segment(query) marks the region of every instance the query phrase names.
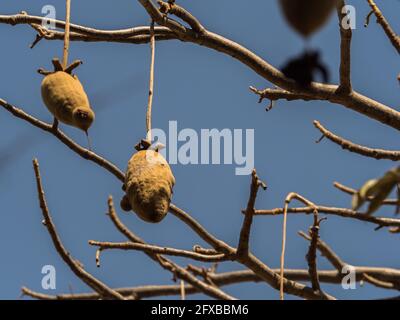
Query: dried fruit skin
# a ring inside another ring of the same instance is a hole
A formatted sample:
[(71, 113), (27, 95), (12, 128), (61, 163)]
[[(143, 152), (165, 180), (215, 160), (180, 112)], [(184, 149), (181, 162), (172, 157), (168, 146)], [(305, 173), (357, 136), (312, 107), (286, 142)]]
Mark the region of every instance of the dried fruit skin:
[(329, 18), (338, 0), (280, 0), (281, 7), (286, 18), (290, 25), (303, 36), (306, 37), (310, 36), (313, 32), (317, 31)]
[(84, 90), (82, 85), (76, 76), (72, 76), (64, 71), (58, 71), (45, 76), (42, 82), (41, 90), (43, 101), (51, 113), (60, 121), (66, 124), (71, 125), (86, 131), (90, 126), (94, 119), (94, 113), (91, 109), (88, 98)]
[(353, 195), (352, 204), (353, 210), (358, 210), (365, 202), (369, 197), (373, 197), (371, 198), (367, 213), (368, 215), (372, 214), (382, 206), (383, 202), (389, 195), (393, 189), (400, 181), (400, 167), (398, 167), (386, 172), (384, 176), (378, 179), (374, 179), (367, 181), (355, 195)]
[(175, 179), (167, 162), (160, 153), (150, 150), (142, 150), (133, 155), (129, 162), (125, 180), (126, 196), (121, 202), (123, 210), (130, 209), (126, 204), (130, 204), (131, 209), (142, 219), (148, 222), (156, 223), (162, 220), (167, 214), (171, 200), (172, 190), (175, 183)]

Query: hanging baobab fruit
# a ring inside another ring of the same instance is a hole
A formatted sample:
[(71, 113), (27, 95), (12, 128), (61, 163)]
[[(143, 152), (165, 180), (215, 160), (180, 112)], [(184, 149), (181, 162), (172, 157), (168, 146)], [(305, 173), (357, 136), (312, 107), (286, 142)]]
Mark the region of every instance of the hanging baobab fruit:
[(152, 139), (152, 132), (151, 128), (153, 95), (154, 89), (155, 42), (154, 23), (153, 21), (150, 26), (150, 34), (151, 38), (150, 43), (151, 54), (150, 68), (149, 93), (146, 117), (146, 139), (142, 139), (135, 147), (138, 152), (133, 155), (129, 161), (125, 177), (124, 190), (126, 193), (121, 202), (121, 208), (126, 211), (133, 211), (143, 220), (147, 222), (155, 223), (159, 222), (167, 215), (169, 208), (173, 191), (173, 187), (175, 183), (175, 179), (168, 163), (162, 155), (158, 151), (158, 147), (151, 151)]
[(337, 0), (280, 0), (280, 4), (285, 17), (288, 23), (299, 33), (305, 38), (317, 31), (325, 24), (331, 15), (336, 4)]
[[(294, 29), (306, 40), (314, 33), (320, 29), (328, 20), (337, 4), (337, 0), (280, 0), (279, 2), (284, 16), (289, 25)], [(329, 81), (329, 73), (326, 67), (320, 60), (320, 53), (315, 50), (306, 50), (303, 54), (291, 59), (283, 66), (282, 71), (286, 77), (290, 78), (296, 81), (300, 86), (305, 87), (309, 86), (314, 79), (315, 73), (319, 72), (324, 83)]]
[(55, 57), (52, 61), (54, 68), (53, 72), (40, 69), (37, 71), (44, 76), (41, 86), (41, 90), (42, 98), (49, 111), (53, 114), (54, 118), (53, 128), (57, 129), (59, 121), (78, 128), (85, 131), (88, 141), (90, 150), (90, 143), (88, 134), (88, 130), (94, 120), (95, 115), (90, 106), (89, 100), (80, 81), (77, 76), (71, 72), (83, 62), (77, 60), (68, 66), (68, 60), (70, 37), (70, 26), (71, 0), (66, 0), (66, 13), (64, 39), (63, 54), (63, 59), (62, 63)]
[(175, 179), (168, 163), (162, 155), (158, 151), (150, 150), (140, 150), (131, 157), (126, 173), (124, 187), (126, 194), (121, 201), (121, 208), (126, 211), (133, 210), (139, 217), (145, 221), (155, 223), (160, 222), (166, 215), (169, 209), (172, 194), (172, 190), (175, 183)]
[(71, 73), (74, 68), (80, 64), (80, 61), (76, 61), (64, 70), (58, 59), (53, 59), (54, 72), (45, 71), (39, 68), (39, 73), (45, 75), (41, 87), (41, 92), (43, 100), (48, 109), (54, 116), (56, 126), (58, 121), (79, 128), (87, 133), (87, 131), (93, 122), (95, 115), (90, 106), (89, 100), (82, 85), (76, 75), (72, 75)]

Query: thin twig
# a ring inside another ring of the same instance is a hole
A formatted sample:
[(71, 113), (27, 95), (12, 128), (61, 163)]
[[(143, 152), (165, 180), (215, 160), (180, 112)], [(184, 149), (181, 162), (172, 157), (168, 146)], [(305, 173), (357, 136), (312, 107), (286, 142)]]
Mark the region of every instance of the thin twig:
[(333, 142), (339, 145), (344, 149), (349, 151), (355, 153), (365, 156), (377, 159), (386, 159), (394, 161), (400, 160), (400, 151), (395, 151), (369, 148), (358, 144), (356, 144), (337, 135), (328, 130), (317, 121), (314, 121), (314, 126), (327, 138)]
[(70, 40), (70, 25), (71, 5), (71, 0), (66, 0), (66, 5), (65, 34), (64, 42), (63, 55), (63, 65), (64, 69), (66, 69), (68, 64), (69, 46)]
[(181, 300), (185, 300), (186, 298), (185, 287), (185, 283), (182, 279), (180, 282), (180, 290)]
[(308, 252), (306, 256), (307, 262), (309, 267), (309, 271), (312, 287), (316, 292), (321, 292), (321, 288), (319, 278), (317, 264), (317, 249), (318, 245), (319, 235), (320, 224), (323, 219), (318, 219), (318, 211), (314, 211), (314, 221), (312, 226), (310, 227), (309, 232), (311, 238)]
[(216, 268), (216, 264), (214, 264), (211, 268), (199, 267), (189, 264), (186, 269), (192, 273), (197, 276), (201, 276), (203, 278), (205, 282), (215, 287), (218, 287), (218, 285), (212, 280), (210, 275), (215, 273)]
[(280, 263), (280, 300), (284, 300), (284, 269), (285, 255), (286, 243), (287, 223), (287, 217), (288, 207), (291, 201), (295, 199), (309, 206), (314, 208), (314, 212), (316, 210), (314, 204), (306, 199), (300, 195), (296, 193), (289, 193), (286, 198), (285, 201), (283, 214), (284, 216), (283, 220), (282, 235), (282, 245)]
[(366, 273), (362, 275), (365, 281), (377, 287), (385, 289), (398, 290), (400, 290), (400, 283), (398, 282), (396, 283), (383, 281), (378, 279)]
[(155, 44), (156, 46), (154, 27), (154, 20), (151, 21), (150, 30), (150, 45), (151, 53), (149, 79), (149, 90), (147, 110), (146, 117), (146, 127), (147, 133), (146, 137), (147, 141), (151, 143), (152, 139), (151, 135), (152, 125), (152, 110), (154, 90), (154, 76), (155, 54)]
[(171, 213), (181, 220), (200, 236), (201, 238), (214, 248), (217, 252), (221, 252), (230, 255), (236, 255), (236, 250), (231, 247), (221, 240), (218, 239), (209, 232), (194, 219), (187, 213), (173, 204), (171, 204), (169, 209)]
[[(320, 214), (321, 213), (339, 216), (345, 218), (350, 218), (359, 220), (367, 222), (378, 225), (380, 227), (400, 227), (400, 219), (370, 216), (363, 213), (354, 211), (350, 209), (345, 208), (341, 208), (322, 206), (317, 205), (316, 208)], [(255, 215), (266, 216), (271, 215), (271, 216), (283, 214), (284, 212), (284, 208), (273, 208), (275, 209), (259, 210), (255, 210)], [(286, 213), (297, 214), (310, 214), (314, 212), (315, 207), (299, 207), (295, 208), (289, 208)]]
[(283, 99), (284, 100), (290, 101), (299, 100), (303, 100), (308, 101), (313, 100), (311, 96), (296, 93), (281, 89), (277, 89), (267, 88), (263, 90), (260, 90), (250, 85), (249, 89), (254, 93), (259, 96), (259, 103), (260, 103), (265, 99), (267, 99), (271, 101), (275, 101)]
[(371, 16), (375, 13), (374, 12), (372, 9), (368, 14), (365, 19), (364, 27), (368, 27), (369, 25)]
[(252, 222), (255, 208), (254, 208), (258, 190), (260, 186), (265, 190), (267, 188), (265, 184), (258, 177), (255, 169), (253, 169), (252, 174), (252, 179), (250, 189), (250, 193), (248, 201), (247, 207), (244, 214), (245, 215), (241, 230), (240, 235), (237, 252), (237, 257), (239, 260), (248, 255), (249, 251), (249, 241)]
[(223, 254), (209, 255), (205, 255), (201, 254), (191, 251), (183, 250), (172, 248), (163, 247), (146, 244), (130, 242), (101, 242), (92, 240), (88, 240), (90, 245), (99, 247), (103, 251), (109, 249), (134, 250), (154, 253), (155, 254), (162, 254), (166, 255), (184, 257), (199, 261), (206, 262), (217, 262), (229, 260), (227, 256)]
[(219, 253), (216, 250), (207, 248), (204, 248), (199, 245), (194, 245), (193, 247), (193, 251), (199, 253), (207, 255), (214, 255)]
[[(77, 35), (87, 36), (86, 40), (92, 39), (93, 40), (97, 39), (99, 42), (101, 38), (103, 41), (111, 40), (120, 41), (124, 39), (131, 38), (137, 36), (142, 36), (146, 35), (149, 36), (150, 32), (149, 26), (140, 26), (116, 30), (103, 30), (74, 24), (70, 24), (70, 35), (74, 34)], [(41, 26), (43, 21), (43, 17), (24, 14), (17, 14), (13, 15), (0, 15), (0, 23), (12, 25), (23, 24), (28, 24), (36, 30), (36, 26)], [(156, 34), (173, 36), (173, 32), (169, 28), (161, 26), (156, 26), (155, 29)], [(64, 31), (65, 29), (65, 22), (61, 20), (49, 19), (46, 18), (46, 21), (54, 23), (56, 27)], [(42, 28), (42, 32), (47, 32), (51, 35), (54, 30)], [(64, 32), (62, 32), (62, 38), (57, 40), (64, 40)], [(148, 43), (150, 39), (146, 42)]]
[[(388, 277), (388, 274), (397, 273), (397, 271), (388, 269), (382, 273), (378, 272), (374, 268), (366, 267), (352, 267), (356, 274), (356, 281), (362, 281), (364, 280), (378, 287), (387, 289), (391, 289), (400, 290), (400, 281), (396, 278)], [(317, 239), (317, 247), (321, 254), (326, 257), (331, 264), (335, 267), (339, 274), (342, 272), (344, 267), (348, 264), (343, 261), (325, 242), (320, 239)], [(311, 242), (313, 241), (312, 236), (307, 235), (300, 230), (299, 235)]]
[(395, 33), (395, 32), (390, 25), (379, 8), (376, 4), (374, 0), (367, 0), (369, 4), (377, 19), (377, 21), (382, 27), (384, 31), (394, 47), (400, 55), (400, 36)]
[[(150, 27), (142, 26), (131, 28), (129, 29), (106, 31), (70, 24), (70, 30), (77, 30), (70, 32), (69, 39), (71, 41), (96, 42), (113, 42), (137, 44), (141, 44), (150, 43), (151, 39), (150, 32)], [(51, 30), (44, 28), (40, 25), (35, 23), (31, 23), (30, 26), (38, 32), (36, 38), (30, 47), (33, 48), (41, 39), (52, 40), (64, 40), (65, 36), (65, 31)], [(154, 28), (155, 38), (156, 41), (177, 39), (177, 36), (171, 32), (168, 28), (155, 26)], [(63, 26), (65, 29), (65, 23), (61, 21), (52, 20), (58, 27)], [(30, 19), (34, 21), (40, 17), (30, 16)]]
[(286, 242), (287, 222), (287, 211), (289, 203), (288, 201), (285, 201), (284, 208), (283, 216), (282, 237), (281, 251), (280, 262), (280, 300), (284, 300), (283, 283), (284, 268), (285, 256)]
[(64, 144), (72, 150), (83, 158), (91, 161), (97, 164), (105, 169), (114, 175), (118, 179), (123, 182), (125, 181), (124, 173), (113, 164), (107, 160), (93, 152), (87, 149), (82, 147), (75, 142), (61, 131), (59, 130), (54, 130), (52, 125), (44, 122), (32, 116), (20, 109), (12, 105), (1, 99), (0, 100), (0, 106), (1, 106), (16, 117), (26, 121), (34, 126), (43, 130), (53, 135)]
[(175, 3), (168, 3), (158, 0), (160, 1), (157, 1), (160, 6), (160, 12), (161, 12), (165, 14), (172, 14), (180, 18), (184, 21), (189, 24), (189, 25), (194, 31), (199, 33), (201, 34), (206, 32), (206, 30), (202, 25), (197, 18), (195, 18), (192, 14), (182, 7), (178, 5)]
[[(347, 265), (327, 244), (323, 241), (321, 239), (317, 239), (317, 247), (321, 254), (326, 257), (331, 264), (336, 268), (338, 272), (342, 272), (343, 267)], [(302, 231), (299, 231), (299, 235), (305, 239), (312, 242), (312, 238), (308, 235)]]
[(201, 290), (201, 292), (214, 298), (221, 300), (235, 300), (235, 298), (228, 294), (227, 294), (220, 289), (210, 285), (200, 280), (195, 277), (188, 271), (169, 260), (165, 258), (165, 262), (162, 265), (164, 268), (176, 274), (176, 276)]

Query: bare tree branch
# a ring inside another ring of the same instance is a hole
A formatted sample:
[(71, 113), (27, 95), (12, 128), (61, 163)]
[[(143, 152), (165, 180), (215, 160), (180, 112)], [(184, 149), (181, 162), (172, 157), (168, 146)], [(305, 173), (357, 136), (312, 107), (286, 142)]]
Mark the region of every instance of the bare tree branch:
[(376, 4), (374, 0), (367, 0), (369, 5), (370, 5), (372, 11), (375, 15), (377, 19), (377, 21), (382, 27), (387, 36), (391, 42), (393, 46), (397, 51), (400, 55), (400, 36), (395, 33), (395, 32), (390, 25), (379, 8)]
[[(167, 28), (161, 31), (175, 34), (177, 38), (183, 41), (195, 43), (215, 50), (233, 57), (244, 64), (264, 78), (281, 88), (307, 98), (306, 100), (324, 100), (329, 101), (335, 104), (339, 104), (383, 123), (400, 131), (400, 112), (386, 106), (376, 101), (355, 92), (350, 95), (338, 92), (338, 86), (318, 83), (313, 83), (307, 88), (300, 87), (295, 81), (287, 78), (278, 70), (251, 51), (235, 42), (209, 31), (200, 34), (165, 16), (157, 9), (151, 1), (147, 0), (138, 0), (157, 24)], [(101, 30), (73, 25), (71, 25), (71, 30), (75, 32), (81, 32), (87, 35), (91, 35), (95, 34), (94, 38), (104, 37), (111, 41), (115, 40), (117, 43), (123, 37), (129, 37), (133, 34), (144, 33), (148, 34), (149, 29), (139, 29), (134, 28), (122, 30), (111, 31)], [(0, 23), (5, 23), (13, 25), (18, 24), (41, 24), (42, 17), (33, 17), (22, 14), (10, 16), (0, 15)]]
[[(192, 275), (186, 270), (168, 259), (158, 254), (151, 252), (145, 251), (146, 254), (154, 260), (158, 262), (162, 268), (170, 271), (174, 275), (187, 282), (197, 288), (205, 294), (218, 299), (226, 300), (230, 300), (235, 299), (217, 288), (210, 286)], [(109, 215), (111, 219), (116, 226), (118, 230), (128, 238), (131, 242), (146, 245), (144, 241), (127, 228), (120, 220), (117, 215), (115, 210), (112, 197), (109, 197), (108, 202), (109, 211)]]
[[(346, 263), (341, 260), (331, 248), (324, 242), (320, 239), (317, 239), (317, 243), (316, 245), (321, 254), (326, 257), (331, 264), (340, 272), (341, 272)], [(313, 238), (301, 231), (299, 233), (300, 236), (309, 241), (312, 241)]]
[(317, 121), (314, 121), (314, 125), (323, 135), (323, 136), (327, 138), (333, 142), (339, 145), (344, 149), (349, 151), (355, 153), (365, 156), (377, 159), (388, 159), (394, 161), (400, 160), (400, 151), (395, 151), (379, 149), (374, 149), (363, 146), (352, 142), (336, 135), (327, 129)]
[(62, 258), (70, 268), (76, 275), (79, 278), (83, 281), (90, 287), (97, 292), (103, 297), (107, 298), (111, 298), (123, 300), (124, 298), (121, 294), (111, 289), (99, 280), (83, 269), (83, 268), (77, 261), (73, 259), (69, 253), (64, 247), (57, 233), (56, 229), (49, 212), (46, 201), (45, 196), (42, 185), (38, 162), (35, 158), (33, 161), (33, 165), (35, 173), (37, 186), (38, 197), (44, 220), (44, 224), (46, 227), (52, 239), (54, 245), (57, 251)]
[[(132, 44), (146, 44), (151, 41), (151, 37), (148, 33), (147, 27), (135, 27), (137, 28), (126, 29), (125, 33), (130, 34), (130, 33), (135, 34), (131, 36), (121, 35), (115, 35), (112, 30), (109, 34), (105, 34), (109, 37), (107, 37), (104, 35), (97, 36), (89, 35), (81, 33), (73, 32), (70, 33), (70, 41), (95, 42), (114, 42)], [(36, 38), (34, 42), (31, 46), (32, 49), (39, 41), (43, 39), (50, 40), (61, 40), (65, 37), (64, 32), (60, 31), (52, 30), (48, 30), (39, 25), (31, 24), (31, 27), (35, 29), (38, 33)], [(155, 27), (155, 37), (156, 41), (168, 40), (177, 39), (176, 35), (175, 35), (168, 29), (161, 27)]]
[(172, 14), (180, 18), (187, 23), (188, 23), (191, 28), (196, 32), (200, 33), (204, 33), (207, 31), (206, 30), (197, 18), (196, 18), (189, 12), (185, 9), (175, 3), (168, 3), (158, 0), (160, 1), (157, 1), (160, 6), (160, 11), (165, 14)]
[[(284, 300), (284, 292), (283, 288), (284, 284), (284, 267), (285, 255), (287, 231), (287, 217), (288, 207), (291, 201), (295, 199), (309, 206), (314, 208), (314, 213), (316, 213), (315, 205), (307, 199), (296, 193), (290, 192), (285, 199), (284, 209), (283, 213), (284, 217), (283, 219), (282, 238), (282, 245), (280, 263), (280, 300)], [(323, 297), (328, 298), (328, 295)], [(320, 291), (318, 294), (322, 295)]]
[[(396, 278), (388, 278), (387, 275), (390, 274), (396, 274), (399, 270), (387, 269), (377, 273), (373, 268), (363, 267), (357, 267), (351, 266), (356, 272), (356, 278), (358, 281), (365, 280), (370, 283), (378, 287), (388, 289), (392, 289), (399, 290), (400, 286), (400, 281)], [(321, 254), (326, 257), (331, 264), (336, 268), (339, 273), (342, 272), (343, 268), (348, 264), (343, 261), (325, 242), (318, 238), (317, 243), (317, 247)], [(300, 230), (299, 235), (309, 241), (313, 241), (312, 237), (309, 236)]]
[[(122, 295), (130, 297), (134, 292), (138, 299), (149, 298), (161, 296), (179, 295), (181, 290), (180, 285), (150, 285), (138, 287), (122, 288), (113, 289)], [(223, 273), (207, 273), (211, 280), (218, 286), (223, 286), (247, 282), (253, 282), (258, 283), (264, 281), (250, 270), (242, 270), (240, 271), (234, 271)], [(387, 268), (367, 267), (355, 267), (356, 281), (360, 281), (365, 280), (365, 273), (376, 280), (378, 278), (387, 283), (400, 283), (400, 270)], [(74, 299), (87, 300), (98, 299), (101, 297), (96, 293), (67, 294), (51, 295), (46, 295), (32, 291), (26, 288), (22, 288), (22, 292), (27, 295), (40, 299), (51, 300), (67, 300)], [(341, 284), (344, 274), (335, 270), (318, 270), (319, 281), (331, 284)], [(310, 281), (309, 270), (286, 269), (284, 274), (285, 278), (295, 281)], [(185, 285), (185, 291), (187, 295), (202, 292), (190, 285)], [(273, 269), (274, 272), (278, 273), (280, 269)]]
[[(202, 226), (187, 213), (173, 205), (170, 205), (170, 210), (177, 218), (181, 220), (187, 225), (205, 241), (213, 247), (217, 252), (221, 252), (230, 255), (236, 255), (236, 250), (228, 245), (224, 242), (216, 238), (212, 235)], [(238, 261), (250, 269), (262, 279), (274, 288), (279, 290), (281, 283), (281, 277), (275, 272), (257, 258), (253, 254), (249, 253), (247, 257)], [(316, 293), (310, 288), (304, 285), (287, 279), (283, 279), (283, 288), (284, 292), (308, 299), (334, 298), (332, 297), (321, 297), (321, 295)]]
[(264, 99), (268, 99), (274, 101), (275, 101), (283, 99), (288, 101), (299, 100), (301, 100), (310, 101), (314, 99), (310, 96), (291, 92), (286, 90), (280, 89), (275, 89), (267, 88), (263, 90), (260, 90), (252, 86), (250, 86), (250, 90), (256, 94), (259, 95), (259, 103), (261, 103)]
[[(350, 218), (368, 222), (374, 224), (378, 225), (380, 227), (400, 227), (400, 219), (370, 216), (363, 213), (357, 212), (350, 209), (342, 208), (331, 207), (321, 206), (317, 205), (316, 208), (319, 213), (323, 213), (331, 215), (334, 215), (346, 218)], [(279, 215), (284, 213), (284, 208), (274, 208), (276, 209), (260, 210), (256, 210), (254, 215)], [(289, 208), (288, 213), (296, 214), (300, 214), (302, 213), (306, 214), (310, 214), (314, 212), (315, 208), (311, 207), (299, 207), (297, 208)]]
[(148, 252), (151, 252), (157, 254), (162, 254), (166, 255), (184, 257), (199, 261), (208, 262), (219, 262), (223, 261), (230, 260), (227, 256), (223, 254), (207, 255), (201, 254), (186, 250), (182, 250), (173, 248), (162, 247), (146, 244), (137, 243), (129, 242), (118, 243), (114, 242), (102, 242), (91, 240), (89, 242), (90, 245), (99, 247), (103, 251), (107, 249), (133, 250)]
[(368, 275), (369, 274), (364, 274), (364, 280), (369, 283), (377, 287), (385, 289), (398, 290), (400, 290), (400, 283), (387, 282), (380, 280), (377, 279), (372, 276)]
[(320, 222), (323, 221), (318, 218), (318, 212), (314, 212), (314, 222), (309, 231), (310, 237), (311, 238), (308, 252), (306, 256), (309, 268), (309, 272), (313, 289), (318, 292), (321, 292), (321, 288), (319, 278), (317, 264), (317, 253), (316, 255), (317, 250), (319, 235)]
[(63, 69), (66, 69), (68, 65), (69, 46), (70, 40), (70, 25), (71, 5), (71, 0), (66, 0), (66, 15), (64, 44), (63, 53)]
[(238, 245), (237, 254), (237, 259), (241, 259), (247, 256), (249, 252), (249, 244), (250, 232), (253, 219), (255, 202), (260, 185), (265, 191), (267, 187), (258, 177), (255, 169), (253, 169), (252, 174), (252, 179), (251, 183), (250, 192), (247, 208), (244, 213), (245, 216), (240, 234), (240, 237)]
[[(102, 30), (78, 25), (74, 24), (70, 24), (70, 29), (71, 33), (83, 35), (88, 37), (107, 40), (128, 38), (143, 35), (150, 36), (150, 30), (149, 26), (140, 26), (131, 28), (116, 30)], [(65, 21), (50, 19), (38, 16), (34, 16), (23, 13), (14, 15), (0, 15), (0, 23), (7, 24), (14, 26), (19, 24), (38, 25), (42, 25), (43, 21), (54, 23), (57, 28), (64, 30), (65, 28)], [(169, 35), (173, 34), (169, 28), (156, 26), (155, 31), (156, 34)], [(44, 29), (48, 32), (53, 32), (53, 30)], [(64, 37), (64, 32), (61, 33), (63, 34), (62, 41)]]
[(214, 248), (217, 252), (221, 252), (230, 255), (236, 255), (236, 250), (231, 247), (224, 242), (220, 240), (215, 237), (210, 233), (202, 226), (187, 213), (173, 204), (170, 204), (170, 212), (187, 225), (206, 242)]
[(191, 34), (194, 35), (194, 32), (186, 27), (170, 18), (163, 15), (160, 11), (154, 4), (152, 1), (144, 0), (138, 0), (139, 2), (145, 9), (151, 18), (160, 25), (163, 25), (167, 27), (173, 31), (177, 33), (187, 34)]
[(340, 84), (337, 92), (344, 94), (350, 94), (352, 90), (351, 77), (351, 49), (352, 31), (350, 27), (346, 29), (343, 25), (342, 21), (346, 15), (342, 11), (346, 4), (344, 0), (338, 0), (337, 3), (337, 13), (339, 21), (339, 25), (341, 38), (341, 51), (340, 74)]
[(12, 105), (1, 99), (0, 100), (0, 105), (16, 117), (28, 122), (34, 126), (43, 130), (53, 135), (64, 144), (83, 158), (94, 162), (105, 169), (111, 173), (121, 181), (124, 181), (124, 173), (118, 169), (115, 165), (111, 163), (95, 153), (87, 149), (82, 147), (76, 143), (62, 132), (59, 130), (54, 130), (51, 124), (46, 123), (39, 120), (20, 109)]

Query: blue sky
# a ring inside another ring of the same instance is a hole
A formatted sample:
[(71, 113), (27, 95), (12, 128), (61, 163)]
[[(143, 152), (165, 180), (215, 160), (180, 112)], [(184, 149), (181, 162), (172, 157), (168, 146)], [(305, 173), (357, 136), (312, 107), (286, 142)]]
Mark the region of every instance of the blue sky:
[[(203, 128), (255, 129), (255, 163), (259, 176), (269, 184), (269, 190), (258, 195), (256, 208), (279, 208), (288, 192), (298, 192), (317, 204), (350, 207), (350, 198), (332, 187), (334, 180), (356, 188), (367, 180), (381, 175), (395, 164), (390, 161), (377, 161), (346, 152), (329, 142), (314, 143), (320, 136), (312, 124), (312, 120), (318, 120), (333, 131), (356, 142), (371, 146), (392, 149), (400, 148), (397, 132), (341, 106), (323, 102), (279, 101), (271, 112), (266, 113), (248, 86), (267, 87), (269, 83), (232, 58), (193, 44), (172, 41), (157, 43), (153, 126), (166, 129), (170, 120), (178, 121), (178, 129), (191, 128), (199, 132)], [(21, 285), (41, 292), (42, 265), (54, 265), (57, 271), (57, 288), (44, 293), (85, 292), (90, 291), (69, 269), (57, 254), (41, 221), (31, 161), (35, 156), (39, 159), (49, 206), (65, 247), (91, 272), (112, 287), (172, 283), (170, 275), (140, 252), (109, 251), (102, 254), (102, 268), (96, 269), (95, 250), (87, 244), (87, 240), (125, 241), (105, 215), (107, 196), (112, 194), (117, 204), (122, 195), (121, 185), (114, 177), (91, 162), (85, 161), (47, 134), (0, 110), (0, 156), (9, 155), (0, 168), (0, 192), (1, 208), (0, 245), (2, 257), (0, 265), (0, 299), (19, 298)], [(72, 42), (70, 59), (81, 59), (85, 62), (77, 71), (98, 116), (90, 132), (94, 150), (112, 161), (124, 170), (137, 142), (144, 134), (148, 84), (149, 49), (147, 45)], [(287, 59), (302, 52), (305, 43), (284, 23), (276, 1), (253, 0), (251, 6), (233, 5), (230, 0), (181, 1), (208, 29), (243, 44), (275, 66), (282, 66)], [(176, 181), (173, 202), (190, 213), (213, 233), (231, 245), (236, 245), (242, 221), (240, 210), (247, 204), (250, 176), (235, 176), (233, 165), (172, 165)], [(36, 73), (38, 67), (50, 68), (51, 59), (62, 54), (62, 43), (42, 41), (34, 50), (28, 49), (36, 34), (27, 26), (0, 25), (1, 51), (0, 97), (45, 121), (52, 120), (40, 97), (41, 76)], [(354, 89), (397, 109), (400, 95), (396, 77), (400, 70), (398, 55), (373, 19), (368, 29), (363, 28), (364, 18), (369, 11), (365, 0), (348, 1), (357, 7), (357, 28), (354, 32), (352, 59)], [(398, 237), (383, 230), (375, 232), (373, 225), (330, 216), (321, 229), (321, 237), (349, 264), (400, 268)], [(72, 1), (72, 22), (101, 29), (116, 29), (149, 24), (149, 18), (137, 1)], [(152, 244), (189, 249), (195, 244), (204, 243), (185, 226), (171, 215), (158, 225), (146, 224), (133, 215), (119, 211), (123, 220), (132, 230)], [(251, 250), (271, 267), (279, 267), (282, 217), (256, 217), (251, 236)], [(307, 230), (312, 217), (291, 215), (288, 220), (286, 268), (306, 268), (307, 243), (297, 235), (297, 230)], [(311, 40), (311, 46), (321, 50), (334, 82), (338, 81), (339, 39), (336, 17), (332, 17), (329, 24)], [(0, 4), (0, 14), (13, 14), (23, 10), (39, 16), (45, 4), (55, 5), (60, 20), (64, 15), (64, 0), (3, 0)], [(237, 298), (278, 299), (278, 293), (264, 284), (242, 284), (224, 288)], [(341, 299), (386, 297), (392, 293), (366, 285), (345, 292), (340, 286), (323, 285), (325, 290)], [(400, 7), (399, 1), (379, 1), (382, 10), (397, 31), (400, 27), (397, 17)], [(62, 129), (81, 144), (86, 145), (85, 137), (79, 130), (61, 125)], [(218, 271), (242, 269), (240, 265), (228, 263)], [(318, 257), (319, 268), (332, 268), (323, 257)], [(378, 214), (392, 217), (394, 211), (389, 207)]]

